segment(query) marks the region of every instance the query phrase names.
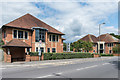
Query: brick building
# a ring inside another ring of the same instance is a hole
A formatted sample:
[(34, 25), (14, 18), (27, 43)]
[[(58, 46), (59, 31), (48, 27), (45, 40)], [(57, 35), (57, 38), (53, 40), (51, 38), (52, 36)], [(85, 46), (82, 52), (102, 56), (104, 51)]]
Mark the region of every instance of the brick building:
[[(16, 59), (17, 57), (17, 61), (19, 59), (24, 59), (26, 54), (24, 53), (29, 52), (39, 52), (37, 51), (41, 50), (41, 52), (47, 52), (45, 53), (49, 52), (62, 53), (63, 51), (63, 40), (62, 35), (64, 35), (63, 33), (57, 30), (49, 25), (38, 19), (30, 14), (27, 14), (7, 24), (3, 25), (1, 29), (2, 29), (2, 40), (4, 41), (5, 45), (2, 46), (4, 49), (5, 54), (4, 52), (5, 61), (6, 61), (6, 57), (7, 55), (11, 55), (11, 59)], [(40, 44), (39, 40), (40, 42), (41, 40), (41, 46)]]
[[(89, 34), (80, 39), (80, 40), (92, 42), (93, 44), (93, 50), (88, 52), (93, 53), (99, 53), (97, 52), (101, 53), (112, 54), (113, 52), (113, 50), (112, 50), (115, 45), (116, 47), (116, 44), (118, 44), (119, 39), (118, 39), (111, 35), (107, 33), (108, 34), (103, 34), (97, 37), (93, 35)], [(81, 51), (84, 52), (86, 51)], [(100, 40), (99, 41), (99, 39), (100, 39)]]

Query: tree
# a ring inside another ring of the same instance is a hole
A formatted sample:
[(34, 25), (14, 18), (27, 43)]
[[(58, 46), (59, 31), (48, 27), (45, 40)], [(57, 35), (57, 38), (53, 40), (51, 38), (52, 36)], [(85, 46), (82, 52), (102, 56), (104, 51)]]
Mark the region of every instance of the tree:
[(110, 35), (111, 35), (119, 39), (120, 39), (120, 35), (115, 35), (114, 33), (110, 33)]
[(117, 53), (120, 54), (120, 44), (119, 44), (114, 47), (113, 48), (113, 53)]
[(74, 47), (77, 52), (81, 50), (83, 41), (79, 40), (78, 41), (73, 43), (72, 46), (73, 44), (73, 49)]
[(4, 46), (4, 43), (2, 39), (0, 39), (0, 48), (3, 44)]
[(93, 46), (92, 42), (89, 42), (83, 41), (82, 47), (83, 49), (84, 50), (88, 52), (92, 50), (93, 50)]
[(63, 50), (66, 51), (66, 43), (63, 43)]

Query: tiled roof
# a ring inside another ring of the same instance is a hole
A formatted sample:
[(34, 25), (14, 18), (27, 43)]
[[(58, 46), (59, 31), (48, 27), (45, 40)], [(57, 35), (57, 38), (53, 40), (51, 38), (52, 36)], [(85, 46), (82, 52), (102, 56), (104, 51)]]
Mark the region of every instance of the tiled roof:
[(1, 47), (19, 47), (30, 48), (32, 46), (30, 46), (24, 42), (17, 39), (14, 39), (10, 41), (6, 44)]
[(107, 33), (107, 34), (100, 35), (98, 38), (98, 40), (100, 36), (100, 41), (105, 41), (107, 43), (114, 42), (118, 42), (119, 39), (118, 39), (111, 35)]
[(87, 41), (95, 43), (97, 43), (98, 40), (97, 37), (96, 37), (93, 35), (89, 34), (84, 37), (79, 40)]
[(53, 33), (65, 35), (63, 33), (59, 31), (47, 24), (35, 17), (30, 14), (27, 14), (23, 16), (17, 19), (16, 19), (13, 21), (7, 24), (4, 25), (7, 26), (20, 28), (31, 29), (33, 28), (31, 27), (41, 27), (49, 30), (48, 31), (48, 32)]
[[(100, 35), (100, 41), (104, 41), (105, 43), (118, 42), (120, 40), (111, 35), (107, 33), (108, 34), (104, 34)], [(97, 43), (99, 41), (99, 37), (95, 37), (94, 35), (89, 34), (87, 35), (80, 39), (80, 40), (94, 42), (92, 43)]]

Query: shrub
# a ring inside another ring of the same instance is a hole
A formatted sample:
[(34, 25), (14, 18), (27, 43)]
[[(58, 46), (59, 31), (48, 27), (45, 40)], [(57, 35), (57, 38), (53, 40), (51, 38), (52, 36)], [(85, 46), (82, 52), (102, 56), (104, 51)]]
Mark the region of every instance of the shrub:
[(44, 55), (44, 60), (49, 60), (62, 59), (66, 59), (79, 58), (92, 58), (93, 56), (93, 54), (89, 53), (43, 53)]
[(101, 54), (101, 56), (113, 56), (113, 54)]
[(29, 52), (29, 55), (32, 56), (38, 56), (39, 52)]

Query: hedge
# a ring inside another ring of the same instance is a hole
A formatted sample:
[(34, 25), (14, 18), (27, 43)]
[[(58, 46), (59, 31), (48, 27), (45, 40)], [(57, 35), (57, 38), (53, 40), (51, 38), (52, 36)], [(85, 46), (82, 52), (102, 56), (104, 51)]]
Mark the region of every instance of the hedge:
[(29, 55), (32, 56), (38, 56), (39, 53), (37, 52), (29, 52)]
[(101, 56), (115, 56), (112, 54), (101, 54)]
[(44, 55), (44, 60), (49, 60), (62, 59), (66, 59), (79, 58), (92, 58), (93, 56), (93, 54), (89, 53), (43, 53)]

